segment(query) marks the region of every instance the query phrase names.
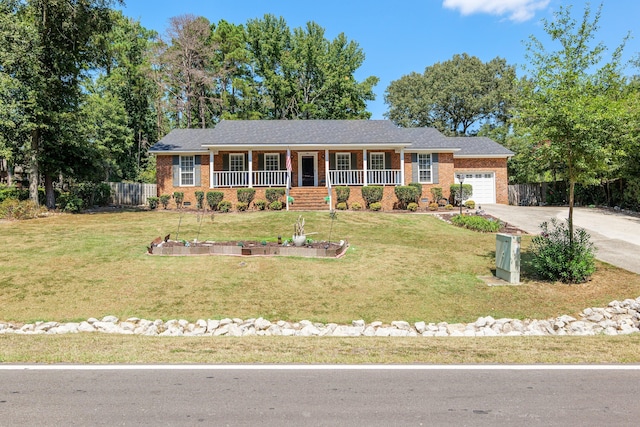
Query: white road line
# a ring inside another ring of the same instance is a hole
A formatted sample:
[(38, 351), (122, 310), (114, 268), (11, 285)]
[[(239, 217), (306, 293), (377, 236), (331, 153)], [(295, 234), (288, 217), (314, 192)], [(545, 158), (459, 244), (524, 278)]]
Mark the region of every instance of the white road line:
[(187, 364), (173, 365), (169, 364), (147, 365), (137, 365), (133, 364), (127, 365), (84, 365), (62, 364), (41, 365), (37, 364), (0, 364), (0, 371), (35, 370), (74, 370), (78, 371), (89, 370), (200, 370), (307, 370), (356, 370), (360, 371), (369, 370), (414, 370), (418, 371), (433, 370), (569, 370), (640, 370), (640, 364), (625, 365), (621, 364), (585, 365), (511, 365), (507, 364), (501, 365), (386, 365), (296, 365), (266, 365), (254, 364), (250, 365), (234, 364), (207, 365), (197, 364), (191, 365)]

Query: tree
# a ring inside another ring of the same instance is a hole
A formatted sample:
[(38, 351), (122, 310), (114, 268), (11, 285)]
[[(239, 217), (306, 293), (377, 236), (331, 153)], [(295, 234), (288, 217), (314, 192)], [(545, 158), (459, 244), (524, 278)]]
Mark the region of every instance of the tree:
[(497, 57), (487, 63), (483, 63), (479, 58), (464, 53), (460, 55), (454, 55), (453, 59), (427, 67), (422, 75), (414, 72), (390, 83), (385, 93), (385, 101), (389, 106), (389, 111), (384, 115), (402, 127), (434, 127), (448, 135), (464, 135), (470, 133), (473, 125), (492, 124), (504, 124), (509, 116), (509, 109), (514, 102), (515, 68), (507, 64), (504, 59)]
[(572, 245), (574, 236), (573, 223), (574, 191), (576, 183), (596, 183), (598, 176), (610, 168), (623, 141), (628, 137), (630, 120), (624, 97), (624, 82), (620, 70), (620, 59), (625, 42), (615, 50), (610, 61), (603, 64), (602, 57), (606, 48), (602, 43), (590, 46), (598, 29), (601, 6), (593, 16), (588, 5), (580, 22), (571, 17), (571, 7), (560, 7), (551, 21), (544, 20), (544, 28), (552, 42), (559, 43), (559, 50), (547, 51), (540, 40), (532, 36), (527, 46), (527, 54), (531, 64), (523, 88), (523, 95), (516, 112), (516, 130), (519, 136), (529, 141), (529, 149), (560, 165), (569, 183), (569, 215), (568, 220), (570, 241)]

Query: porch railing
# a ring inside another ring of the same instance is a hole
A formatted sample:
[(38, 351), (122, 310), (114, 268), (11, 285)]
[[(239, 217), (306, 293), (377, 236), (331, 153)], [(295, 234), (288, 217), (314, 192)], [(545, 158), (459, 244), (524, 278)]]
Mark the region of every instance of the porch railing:
[(213, 187), (244, 187), (248, 186), (249, 182), (249, 173), (246, 171), (225, 171), (215, 172), (214, 170), (212, 178)]
[(367, 181), (368, 185), (399, 185), (402, 183), (401, 170), (367, 170)]
[(282, 187), (286, 186), (287, 174), (287, 170), (277, 171), (253, 171), (253, 186), (273, 186)]
[[(367, 185), (400, 185), (402, 182), (401, 170), (390, 170), (367, 170)], [(329, 170), (329, 176), (333, 185), (364, 185), (364, 170)]]

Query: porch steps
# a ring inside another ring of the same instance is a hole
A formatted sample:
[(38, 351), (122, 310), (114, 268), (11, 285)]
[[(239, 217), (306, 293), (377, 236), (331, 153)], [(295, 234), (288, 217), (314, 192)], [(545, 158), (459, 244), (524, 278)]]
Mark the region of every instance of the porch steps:
[(295, 211), (329, 210), (329, 205), (325, 202), (325, 198), (328, 194), (326, 187), (295, 187), (290, 189), (289, 195), (294, 199), (293, 204), (290, 204), (289, 209)]

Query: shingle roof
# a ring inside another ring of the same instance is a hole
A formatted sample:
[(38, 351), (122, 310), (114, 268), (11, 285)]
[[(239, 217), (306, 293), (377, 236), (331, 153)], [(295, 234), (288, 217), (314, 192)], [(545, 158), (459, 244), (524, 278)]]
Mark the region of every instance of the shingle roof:
[(455, 156), (486, 156), (491, 155), (508, 156), (514, 154), (491, 139), (484, 137), (446, 137), (434, 128), (398, 128), (390, 120), (250, 120), (228, 121), (223, 120), (213, 129), (175, 129), (150, 148), (151, 152), (206, 152), (209, 147), (229, 146), (299, 145), (393, 145), (411, 150), (434, 150), (455, 152)]

